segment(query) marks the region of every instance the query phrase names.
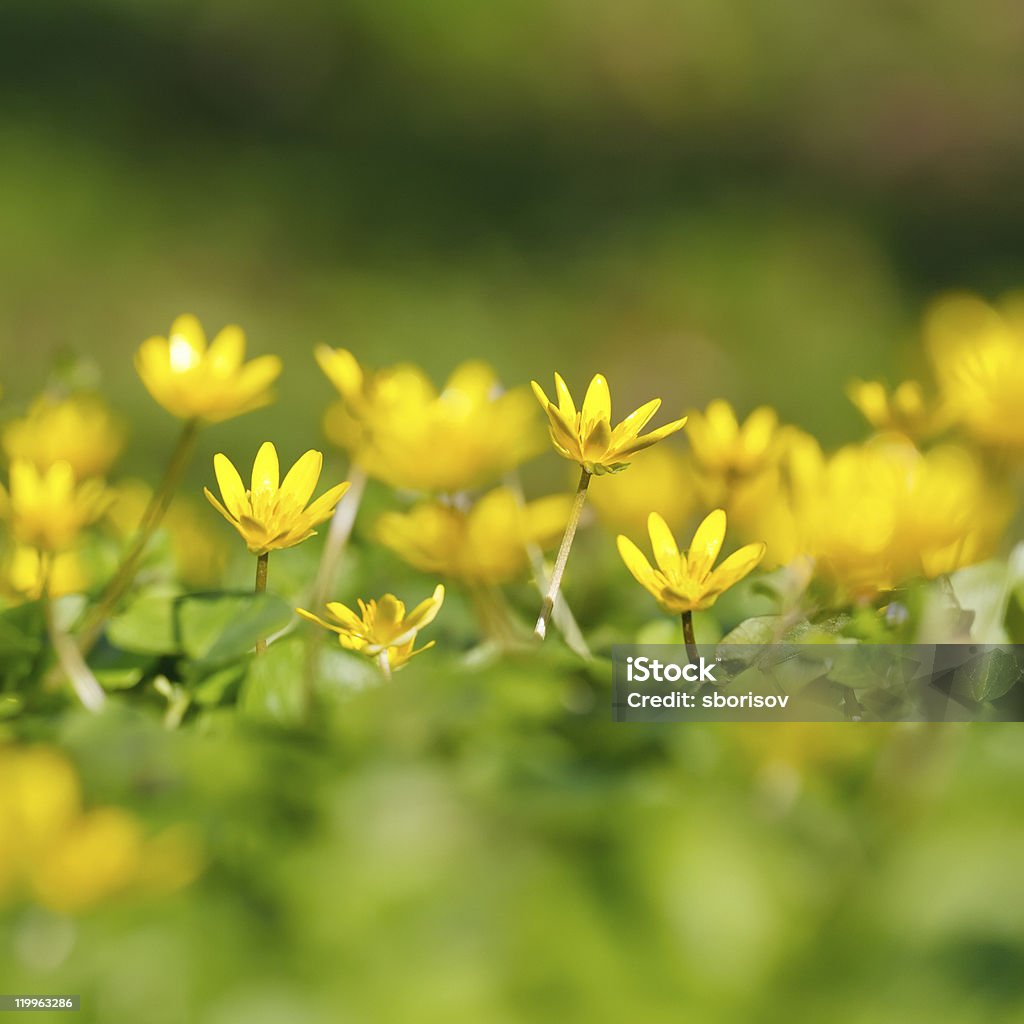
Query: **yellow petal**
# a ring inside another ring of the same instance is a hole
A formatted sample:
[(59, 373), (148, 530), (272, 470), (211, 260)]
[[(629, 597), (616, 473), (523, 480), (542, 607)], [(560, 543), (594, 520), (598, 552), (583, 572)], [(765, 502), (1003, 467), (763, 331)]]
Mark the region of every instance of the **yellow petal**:
[(742, 547), (725, 559), (717, 569), (713, 572), (709, 581), (709, 588), (719, 593), (724, 592), (751, 572), (763, 559), (767, 546), (762, 542), (756, 542)]
[(613, 448), (609, 453), (609, 457), (625, 458), (649, 447), (675, 432), (680, 430), (687, 424), (687, 416), (663, 426), (648, 434), (639, 436), (635, 440), (626, 442)]
[(715, 509), (703, 520), (695, 532), (688, 555), (688, 573), (695, 581), (700, 582), (707, 576), (722, 546), (726, 529), (726, 513), (721, 509)]
[(670, 530), (662, 516), (653, 512), (648, 516), (648, 530), (656, 563), (663, 572), (671, 577), (679, 572), (681, 559), (677, 544)]
[(582, 461), (583, 455), (579, 439), (574, 430), (565, 420), (559, 409), (549, 403), (546, 408), (553, 442), (568, 452), (570, 457), (578, 461)]
[(640, 585), (656, 596), (660, 589), (656, 581), (654, 571), (647, 559), (636, 545), (628, 538), (620, 534), (617, 538), (617, 547), (623, 561), (628, 569)]
[(244, 485), (237, 470), (225, 455), (219, 453), (214, 456), (214, 465), (215, 473), (224, 503), (229, 512), (237, 519), (251, 510), (246, 494)]
[(340, 602), (329, 602), (326, 607), (330, 615), (336, 619), (344, 628), (354, 632), (362, 632), (364, 625), (363, 619), (350, 608), (346, 605)]
[(322, 495), (309, 505), (304, 514), (304, 520), (313, 525), (322, 522), (331, 515), (336, 505), (349, 488), (350, 483), (346, 481), (330, 488)]
[(577, 416), (577, 411), (569, 390), (564, 380), (559, 373), (555, 373), (554, 376), (558, 408), (564, 419), (575, 429), (575, 425)]
[(629, 415), (614, 428), (611, 442), (612, 446), (618, 446), (639, 434), (639, 433), (660, 407), (662, 399), (656, 398), (646, 403)]
[(416, 631), (428, 625), (437, 615), (444, 601), (445, 587), (438, 583), (431, 597), (426, 599), (416, 606), (406, 617), (403, 624), (409, 629)]
[(280, 491), (282, 499), (292, 503), (296, 509), (304, 509), (316, 486), (322, 469), (323, 457), (321, 452), (310, 449), (299, 458), (286, 475), (281, 485)]
[(326, 345), (318, 345), (313, 353), (321, 369), (342, 397), (351, 402), (361, 396), (364, 382), (364, 373), (352, 353), (345, 349), (332, 349)]
[(251, 479), (251, 491), (254, 497), (259, 492), (277, 493), (279, 487), (280, 480), (279, 473), (279, 461), (275, 446), (272, 442), (268, 441), (262, 444), (254, 461)]
[(543, 389), (537, 381), (531, 381), (531, 387), (536, 398), (542, 408), (546, 411), (548, 407), (551, 403)]
[(296, 608), (295, 611), (301, 617), (336, 633), (341, 632), (337, 625), (330, 623), (310, 612), (301, 608)]
[(237, 325), (227, 325), (219, 332), (210, 345), (206, 356), (207, 362), (212, 372), (221, 377), (227, 377), (234, 373), (241, 365), (244, 358), (246, 344), (245, 335), (241, 327)]
[(596, 374), (592, 379), (585, 396), (582, 408), (581, 423), (581, 433), (587, 435), (595, 425), (600, 422), (608, 423), (610, 428), (611, 406), (610, 391), (605, 377), (601, 374)]
[(172, 345), (176, 338), (190, 347), (200, 357), (206, 350), (206, 338), (205, 333), (198, 318), (191, 314), (182, 314), (176, 318), (172, 324), (168, 339)]

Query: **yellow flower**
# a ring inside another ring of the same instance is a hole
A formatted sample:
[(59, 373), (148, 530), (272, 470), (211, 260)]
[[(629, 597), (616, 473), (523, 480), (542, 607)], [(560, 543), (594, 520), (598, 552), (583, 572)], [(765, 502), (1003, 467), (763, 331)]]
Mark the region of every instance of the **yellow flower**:
[(449, 494), (480, 486), (520, 464), (540, 450), (541, 443), (532, 405), (524, 389), (503, 390), (491, 366), (477, 360), (457, 366), (440, 392), (419, 368), (406, 364), (366, 374), (349, 351), (321, 346), (315, 352), (319, 364), (342, 397), (328, 412), (324, 426), (328, 438), (351, 453), (354, 460), (367, 474), (394, 487), (416, 491)]
[(776, 413), (772, 408), (765, 406), (755, 409), (741, 425), (731, 405), (726, 400), (714, 400), (708, 406), (706, 412), (694, 411), (690, 413), (687, 433), (696, 466), (704, 473), (720, 477), (727, 483), (752, 476), (767, 468), (780, 453), (780, 430)]
[(42, 473), (31, 463), (20, 459), (13, 462), (10, 468), (9, 492), (0, 487), (0, 514), (10, 521), (12, 534), (17, 542), (50, 553), (64, 550), (71, 546), (82, 529), (99, 518), (109, 504), (111, 496), (100, 480), (88, 480), (80, 484), (76, 482), (71, 466), (66, 462), (58, 462)]
[(218, 453), (214, 458), (215, 472), (224, 504), (220, 503), (206, 487), (204, 492), (208, 500), (241, 535), (252, 553), (261, 555), (270, 551), (294, 546), (316, 533), (313, 527), (330, 518), (336, 505), (349, 486), (346, 481), (333, 487), (307, 506), (321, 474), (323, 454), (312, 449), (301, 456), (281, 482), (278, 455), (275, 447), (269, 440), (261, 446), (254, 461), (250, 489), (246, 490), (238, 471), (224, 455)]
[(140, 346), (135, 358), (137, 372), (153, 398), (171, 414), (183, 419), (199, 419), (209, 422), (224, 421), (267, 404), (273, 399), (268, 389), (281, 372), (282, 364), (276, 356), (267, 355), (243, 364), (246, 345), (245, 334), (239, 326), (231, 325), (223, 328), (208, 347), (202, 326), (196, 317), (187, 314), (178, 317), (172, 325), (169, 338), (151, 337)]
[[(167, 534), (177, 575), (182, 581), (198, 586), (208, 586), (219, 581), (228, 557), (221, 538), (210, 526), (207, 515), (195, 502), (175, 494), (162, 524)], [(152, 495), (151, 486), (140, 480), (127, 480), (114, 487), (115, 498), (108, 512), (107, 518), (120, 538), (127, 541), (136, 535)]]
[(521, 576), (528, 567), (528, 545), (535, 545), (542, 549), (554, 546), (561, 534), (572, 500), (566, 496), (552, 496), (527, 503), (521, 503), (510, 489), (495, 488), (482, 497), (468, 510), (431, 502), (421, 503), (407, 512), (390, 512), (381, 516), (375, 528), (378, 540), (412, 566), (424, 572), (454, 578), (470, 584), (501, 584)]
[(58, 400), (43, 395), (34, 402), (25, 417), (12, 421), (3, 430), (3, 448), (9, 460), (24, 459), (43, 471), (59, 461), (67, 462), (78, 479), (105, 475), (120, 453), (124, 440), (123, 431), (102, 401), (93, 396), (77, 395)]
[(826, 457), (812, 441), (793, 451), (776, 495), (764, 494), (761, 522), (774, 563), (804, 554), (814, 558), (819, 572), (851, 595), (866, 598), (916, 577), (932, 577), (980, 560), (991, 554), (1013, 508), (1005, 495), (987, 481), (977, 460), (963, 449), (944, 445), (921, 454), (903, 435), (885, 434), (859, 445), (849, 445)]
[(401, 667), (413, 657), (435, 645), (433, 640), (418, 649), (413, 649), (419, 631), (433, 621), (443, 604), (445, 589), (439, 583), (431, 597), (424, 600), (406, 615), (405, 604), (392, 594), (385, 594), (380, 600), (358, 601), (359, 615), (339, 601), (328, 603), (327, 611), (332, 621), (327, 621), (302, 608), (296, 609), (299, 615), (336, 633), (342, 647), (375, 658), (386, 652), (388, 666), (393, 670)]
[[(115, 806), (83, 810), (80, 785), (74, 769), (61, 753), (46, 747), (0, 747), (0, 836), (0, 901), (29, 894), (36, 902), (60, 913), (81, 913), (114, 896), (130, 890), (169, 891), (191, 881), (202, 867), (198, 847), (191, 835), (174, 826), (148, 840), (136, 818)], [(172, 871), (166, 862), (170, 854), (176, 859)]]
[(49, 568), (46, 573), (46, 558), (35, 548), (17, 544), (8, 554), (3, 567), (3, 590), (19, 598), (34, 600), (41, 596), (46, 576), (48, 575), (48, 594), (53, 597), (82, 592), (88, 585), (88, 578), (78, 554), (73, 551), (64, 551), (52, 557)]
[(606, 475), (589, 487), (588, 496), (600, 519), (609, 529), (630, 533), (644, 530), (650, 511), (657, 511), (672, 528), (681, 528), (693, 510), (695, 501), (693, 476), (684, 457), (669, 445), (659, 445), (639, 454), (631, 460), (629, 475)]
[(611, 397), (606, 379), (600, 373), (593, 377), (586, 393), (581, 410), (577, 412), (568, 388), (560, 375), (555, 373), (556, 404), (550, 401), (538, 383), (532, 382), (534, 394), (548, 416), (551, 441), (557, 452), (563, 457), (579, 464), (586, 473), (600, 475), (617, 472), (629, 466), (625, 460), (679, 430), (686, 424), (686, 417), (676, 420), (646, 435), (639, 434), (661, 405), (661, 399), (653, 399), (637, 409), (613, 428), (611, 424)]
[(712, 606), (720, 595), (751, 572), (763, 558), (766, 546), (762, 543), (752, 543), (741, 548), (725, 559), (717, 569), (712, 568), (723, 544), (726, 528), (726, 513), (719, 509), (710, 513), (698, 527), (687, 552), (680, 551), (665, 521), (656, 512), (649, 515), (648, 528), (657, 569), (653, 568), (638, 547), (622, 534), (617, 539), (619, 553), (632, 575), (658, 602), (665, 611), (675, 614), (707, 609)]
[(938, 300), (926, 315), (925, 334), (941, 395), (953, 415), (976, 441), (992, 446), (1024, 450), (1024, 418), (1020, 412), (1024, 405), (1024, 300), (1019, 295), (1006, 300), (998, 310), (971, 295), (957, 294)]
[(925, 399), (923, 389), (917, 381), (910, 380), (902, 382), (890, 394), (881, 382), (855, 380), (848, 386), (847, 393), (851, 401), (875, 430), (899, 432), (915, 440), (928, 438), (939, 432), (945, 424), (946, 418), (941, 410), (929, 406)]

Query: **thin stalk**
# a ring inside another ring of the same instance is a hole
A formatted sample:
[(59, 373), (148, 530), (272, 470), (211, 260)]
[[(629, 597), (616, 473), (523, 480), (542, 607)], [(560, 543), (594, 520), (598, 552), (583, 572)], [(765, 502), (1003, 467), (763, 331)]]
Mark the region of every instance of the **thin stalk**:
[(377, 663), (384, 678), (390, 680), (392, 675), (387, 649), (385, 648), (377, 655)]
[(692, 611), (685, 611), (681, 613), (681, 618), (684, 640), (687, 652), (688, 661), (692, 664), (698, 664), (699, 660), (699, 655), (696, 645), (692, 614)]
[(568, 521), (556, 559), (554, 567), (535, 628), (534, 632), (537, 637), (543, 640), (559, 593), (570, 550), (579, 524), (591, 476), (585, 469), (581, 468), (580, 481), (572, 504)]
[(312, 607), (318, 609), (326, 603), (334, 586), (339, 562), (353, 530), (367, 481), (366, 472), (356, 464), (350, 468), (349, 478), (350, 486), (336, 507), (332, 518), (311, 597)]
[(49, 592), (52, 556), (41, 554), (41, 596), (47, 633), (61, 669), (71, 684), (82, 705), (88, 710), (95, 713), (101, 711), (106, 701), (105, 693), (86, 663), (84, 658), (74, 640), (58, 626), (52, 599)]
[(84, 656), (95, 644), (107, 619), (133, 581), (149, 540), (164, 518), (177, 488), (194, 452), (200, 421), (194, 418), (185, 422), (160, 484), (152, 496), (144, 512), (138, 529), (117, 571), (98, 602), (87, 616), (80, 631), (79, 649)]
[[(263, 552), (257, 558), (254, 592), (258, 594), (265, 593), (267, 588), (268, 569), (269, 561), (269, 552)], [(267, 643), (266, 639), (261, 639), (257, 641), (255, 650), (257, 655), (265, 655), (267, 648)]]

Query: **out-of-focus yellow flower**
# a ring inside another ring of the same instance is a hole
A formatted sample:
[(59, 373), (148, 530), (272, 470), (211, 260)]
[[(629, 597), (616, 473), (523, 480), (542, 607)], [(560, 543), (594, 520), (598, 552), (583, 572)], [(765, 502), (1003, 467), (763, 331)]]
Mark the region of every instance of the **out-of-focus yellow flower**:
[(385, 594), (380, 600), (358, 601), (359, 615), (340, 602), (327, 603), (327, 611), (331, 621), (327, 621), (304, 609), (296, 609), (299, 615), (337, 634), (342, 647), (376, 659), (386, 652), (387, 664), (391, 670), (402, 667), (414, 656), (435, 645), (433, 640), (418, 649), (413, 649), (419, 631), (433, 621), (443, 604), (445, 589), (439, 583), (430, 598), (425, 599), (407, 614), (404, 603), (392, 594)]
[(1012, 509), (1005, 495), (986, 479), (975, 457), (956, 446), (941, 446), (922, 454), (903, 435), (885, 434), (827, 456), (811, 441), (793, 452), (775, 495), (764, 494), (762, 525), (773, 562), (785, 562), (800, 554), (814, 557), (819, 571), (854, 596), (868, 596), (890, 589), (914, 577), (932, 577), (980, 560), (991, 554)]
[[(199, 586), (206, 586), (217, 582), (221, 577), (227, 561), (227, 553), (220, 537), (210, 527), (207, 514), (192, 501), (181, 495), (175, 495), (162, 524), (167, 533), (178, 578), (184, 582)], [(128, 480), (118, 484), (114, 489), (115, 497), (106, 517), (117, 533), (125, 542), (135, 536), (152, 496), (152, 488), (142, 480)]]
[(639, 434), (662, 404), (660, 399), (653, 399), (637, 409), (613, 428), (611, 424), (611, 398), (606, 378), (599, 373), (593, 377), (584, 398), (581, 410), (577, 411), (569, 390), (562, 377), (554, 374), (557, 404), (550, 401), (537, 381), (532, 382), (533, 393), (548, 416), (551, 441), (557, 452), (565, 458), (578, 463), (588, 474), (601, 475), (620, 471), (630, 465), (625, 460), (681, 429), (687, 423), (686, 416), (644, 435)]
[(758, 542), (742, 547), (725, 559), (717, 569), (713, 566), (723, 544), (727, 521), (725, 510), (717, 509), (709, 514), (697, 528), (688, 551), (680, 552), (675, 540), (663, 518), (656, 513), (649, 515), (648, 528), (657, 569), (653, 568), (638, 547), (624, 535), (619, 535), (617, 542), (619, 553), (632, 575), (658, 602), (665, 611), (674, 614), (706, 609), (712, 606), (720, 595), (751, 572), (765, 555), (765, 544)]
[(377, 522), (376, 531), (378, 540), (412, 566), (422, 571), (456, 579), (469, 584), (502, 584), (521, 576), (529, 566), (528, 545), (536, 545), (543, 550), (552, 546), (559, 540), (571, 503), (569, 496), (556, 495), (523, 504), (509, 488), (500, 487), (491, 491), (479, 499), (468, 511), (434, 502), (424, 502), (405, 512), (384, 513)]
[(1006, 300), (998, 310), (972, 295), (955, 294), (936, 301), (925, 316), (925, 336), (942, 398), (955, 419), (960, 422), (974, 439), (985, 445), (1024, 450), (1024, 355), (1024, 297), (1017, 295)]
[(882, 432), (897, 432), (916, 440), (926, 439), (935, 435), (946, 425), (947, 418), (943, 411), (930, 405), (925, 398), (923, 389), (919, 382), (910, 379), (901, 383), (890, 393), (881, 382), (855, 380), (847, 387), (847, 394), (851, 401), (875, 430)]
[[(192, 881), (202, 866), (197, 842), (176, 826), (149, 840), (134, 817), (122, 810), (108, 806), (84, 811), (78, 779), (71, 765), (61, 753), (46, 747), (0, 747), (0, 902), (14, 898), (29, 898), (59, 913), (80, 913), (114, 896), (131, 891), (167, 892)], [(170, 852), (180, 859), (177, 868), (170, 872), (162, 862)]]
[(683, 456), (669, 445), (657, 445), (631, 458), (629, 475), (607, 474), (589, 487), (588, 496), (600, 519), (609, 529), (630, 533), (639, 533), (645, 529), (649, 512), (658, 512), (674, 530), (681, 529), (694, 509), (695, 501), (693, 474)]
[(53, 597), (82, 592), (88, 585), (89, 580), (79, 555), (74, 550), (62, 552), (50, 557), (48, 571), (45, 557), (37, 549), (16, 544), (7, 554), (3, 562), (2, 581), (1, 589), (16, 598), (34, 600), (42, 596), (43, 588), (46, 582), (48, 594)]
[(11, 422), (3, 430), (3, 448), (9, 460), (25, 460), (44, 471), (57, 462), (67, 462), (78, 479), (105, 475), (120, 453), (124, 442), (123, 430), (102, 401), (96, 396), (75, 395), (59, 400), (44, 395), (37, 399), (24, 417)]
[(68, 462), (58, 462), (42, 472), (29, 462), (19, 459), (10, 464), (9, 491), (0, 486), (0, 514), (9, 521), (13, 537), (18, 543), (50, 553), (68, 549), (84, 527), (96, 521), (109, 505), (111, 496), (104, 484), (94, 479), (78, 484)]
[(491, 366), (477, 360), (457, 366), (439, 393), (420, 368), (406, 364), (366, 374), (349, 351), (321, 346), (315, 352), (319, 364), (342, 397), (328, 412), (324, 425), (329, 440), (347, 450), (366, 474), (398, 488), (431, 493), (454, 493), (486, 484), (536, 454), (542, 446), (533, 406), (524, 388), (503, 391)]
[(246, 489), (237, 470), (226, 456), (218, 453), (214, 459), (215, 472), (224, 504), (218, 501), (208, 489), (203, 488), (207, 499), (241, 535), (252, 553), (261, 555), (273, 550), (295, 546), (314, 534), (314, 527), (331, 516), (337, 503), (348, 488), (348, 481), (335, 485), (306, 507), (319, 479), (323, 460), (322, 453), (311, 449), (301, 456), (281, 482), (278, 455), (275, 447), (269, 440), (261, 446), (254, 461), (250, 489)]
[(777, 415), (772, 408), (765, 406), (755, 409), (741, 425), (733, 409), (727, 401), (719, 399), (711, 402), (703, 413), (697, 410), (690, 412), (687, 436), (690, 443), (695, 464), (701, 472), (723, 478), (727, 483), (759, 473), (771, 464), (780, 452), (780, 429)]
[(187, 314), (178, 317), (172, 325), (169, 337), (151, 337), (140, 346), (135, 357), (136, 370), (152, 397), (171, 414), (180, 418), (218, 422), (232, 418), (272, 402), (270, 386), (283, 369), (280, 359), (274, 355), (262, 356), (244, 364), (246, 344), (245, 334), (239, 326), (231, 325), (223, 328), (208, 346), (203, 328), (196, 317)]

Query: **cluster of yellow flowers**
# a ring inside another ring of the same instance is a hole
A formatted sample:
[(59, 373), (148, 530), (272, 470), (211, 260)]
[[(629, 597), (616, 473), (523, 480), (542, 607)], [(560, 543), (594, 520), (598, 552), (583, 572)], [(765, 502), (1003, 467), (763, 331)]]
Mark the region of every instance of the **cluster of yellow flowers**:
[(171, 892), (192, 882), (201, 870), (202, 858), (197, 842), (188, 829), (175, 825), (154, 836), (146, 836), (138, 820), (118, 807), (83, 808), (79, 781), (66, 756), (49, 747), (0, 747), (0, 905), (25, 898), (60, 913), (79, 913), (120, 895)]
[[(320, 345), (313, 354), (338, 396), (323, 420), (326, 436), (350, 455), (350, 481), (335, 483), (314, 499), (324, 462), (320, 451), (306, 451), (283, 477), (274, 443), (262, 443), (246, 480), (223, 453), (213, 459), (219, 495), (204, 494), (257, 558), (256, 588), (266, 588), (269, 552), (300, 544), (330, 519), (323, 566), (330, 568), (348, 534), (367, 477), (392, 488), (404, 507), (380, 515), (370, 535), (415, 569), (459, 584), (493, 611), (495, 589), (532, 574), (544, 597), (535, 632), (542, 637), (559, 606), (561, 581), (588, 494), (602, 520), (622, 531), (617, 546), (628, 569), (665, 610), (687, 619), (763, 562), (772, 567), (807, 558), (846, 600), (868, 598), (915, 577), (941, 575), (992, 554), (1014, 509), (1005, 477), (1010, 460), (1024, 451), (1024, 299), (1012, 298), (996, 309), (971, 296), (955, 295), (935, 303), (926, 316), (923, 336), (935, 371), (935, 399), (916, 380), (904, 381), (891, 391), (878, 381), (855, 381), (847, 392), (875, 433), (865, 441), (825, 454), (815, 439), (762, 406), (742, 420), (724, 399), (643, 434), (661, 404), (654, 398), (614, 424), (610, 388), (601, 373), (592, 378), (579, 409), (558, 373), (552, 401), (541, 387), (504, 389), (491, 367), (477, 360), (458, 366), (440, 389), (413, 364), (367, 370), (348, 350)], [(125, 441), (122, 426), (95, 396), (42, 397), (0, 433), (9, 468), (7, 488), (0, 487), (0, 514), (9, 526), (2, 589), (22, 597), (53, 596), (90, 585), (74, 546), (86, 528), (106, 517), (128, 549), (93, 613), (99, 626), (127, 590), (150, 537), (161, 523), (168, 525), (181, 579), (213, 582), (225, 560), (190, 503), (174, 495), (199, 428), (265, 406), (283, 366), (274, 355), (245, 361), (246, 338), (239, 326), (224, 327), (209, 344), (197, 318), (182, 315), (166, 337), (148, 338), (135, 356), (138, 373), (154, 400), (183, 422), (182, 438), (159, 487), (104, 482)], [(359, 602), (360, 613), (328, 599), (333, 573), (324, 570), (312, 597), (328, 618), (301, 609), (300, 614), (337, 634), (342, 645), (397, 669), (414, 655), (417, 633), (433, 619), (445, 598), (442, 586), (411, 612), (392, 594)], [(515, 472), (544, 446), (533, 396), (543, 409), (553, 450), (579, 469), (577, 492), (524, 500)], [(705, 513), (687, 550), (680, 550), (674, 539), (698, 509)], [(729, 522), (743, 545), (715, 568)], [(630, 538), (647, 529), (653, 550), (653, 566)], [(685, 428), (688, 451), (658, 444)], [(550, 571), (542, 556), (562, 540)]]

